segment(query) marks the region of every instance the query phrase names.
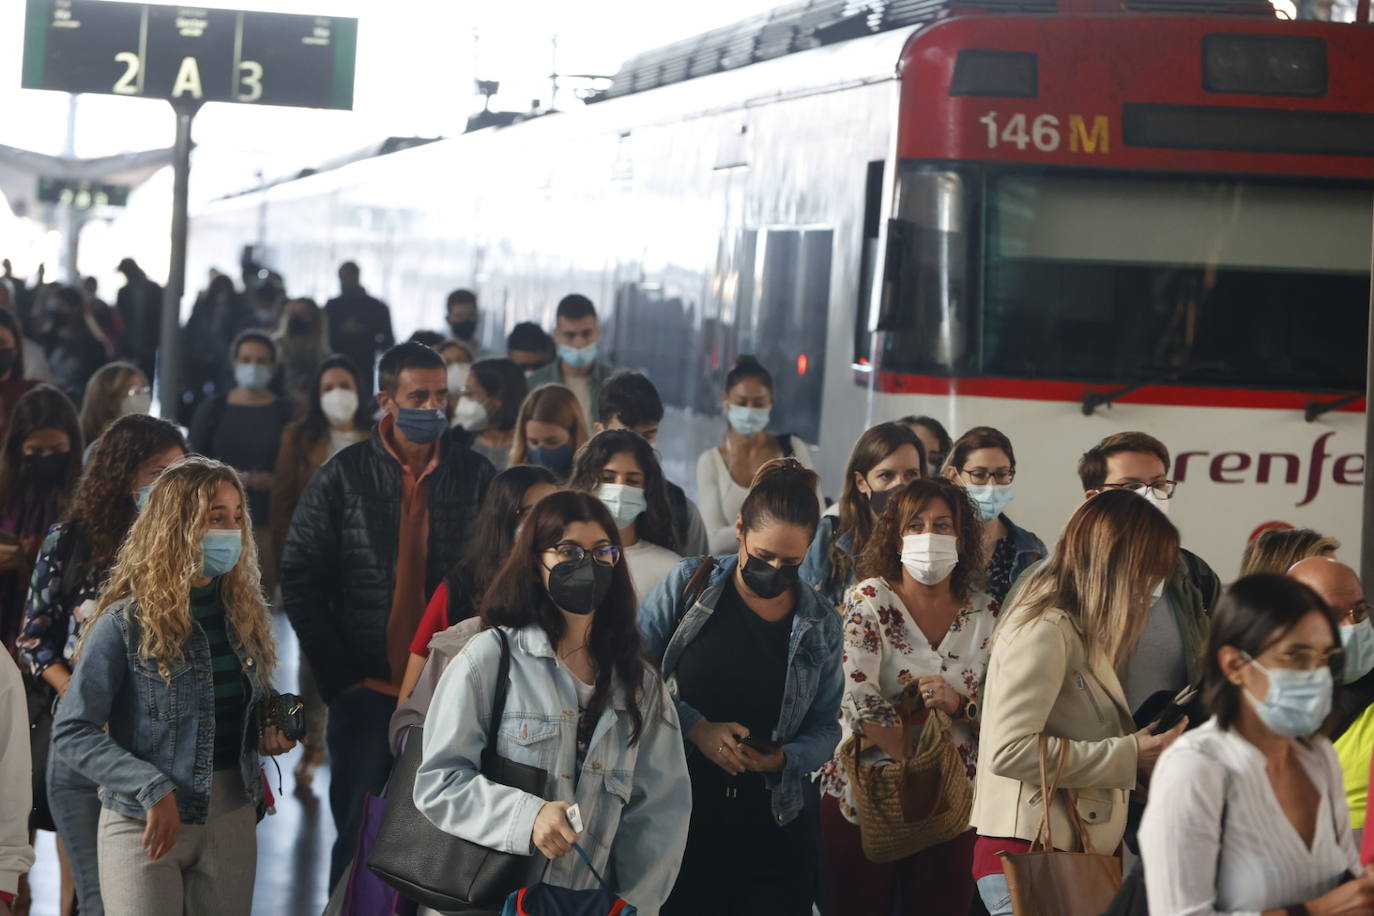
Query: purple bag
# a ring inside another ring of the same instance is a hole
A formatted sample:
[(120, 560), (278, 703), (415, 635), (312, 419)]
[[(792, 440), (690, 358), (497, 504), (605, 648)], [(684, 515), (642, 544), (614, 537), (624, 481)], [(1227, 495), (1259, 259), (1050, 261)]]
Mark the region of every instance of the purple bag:
[(388, 804), (387, 799), (369, 794), (365, 797), (363, 815), (354, 857), (344, 878), (345, 886), (339, 916), (415, 916), (417, 904), (402, 897), (399, 892), (361, 864), (367, 861), (386, 813)]

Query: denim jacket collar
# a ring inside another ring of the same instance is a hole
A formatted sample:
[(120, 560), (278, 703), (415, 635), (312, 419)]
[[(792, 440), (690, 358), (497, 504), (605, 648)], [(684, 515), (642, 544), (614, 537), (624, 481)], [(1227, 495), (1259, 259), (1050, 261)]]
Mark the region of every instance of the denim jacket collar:
[[(556, 651), (543, 628), (537, 625), (529, 625), (519, 629), (505, 628), (514, 645), (527, 655), (537, 658), (547, 658), (556, 667), (560, 667)], [(607, 711), (624, 711), (628, 709), (625, 691), (618, 679), (613, 679), (611, 694), (606, 705)]]

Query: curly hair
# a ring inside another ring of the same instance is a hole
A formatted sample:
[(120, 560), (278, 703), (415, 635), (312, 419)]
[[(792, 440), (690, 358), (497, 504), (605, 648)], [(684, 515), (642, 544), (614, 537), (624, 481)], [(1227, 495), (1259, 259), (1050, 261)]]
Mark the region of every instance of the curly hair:
[(675, 552), (679, 551), (665, 479), (652, 446), (639, 435), (627, 429), (604, 430), (592, 437), (576, 454), (567, 488), (596, 496), (603, 470), (616, 455), (627, 453), (632, 455), (642, 471), (643, 487), (647, 509), (633, 522), (637, 537)]
[(963, 489), (943, 478), (926, 478), (913, 481), (890, 498), (859, 559), (857, 574), (859, 580), (879, 577), (890, 583), (900, 583), (903, 573), (901, 560), (902, 539), (907, 528), (933, 500), (943, 501), (949, 508), (958, 545), (958, 563), (950, 577), (951, 592), (956, 601), (965, 602), (985, 580), (985, 559), (980, 526), (976, 510)]
[(187, 451), (185, 439), (175, 425), (165, 420), (145, 415), (129, 415), (116, 420), (95, 443), (88, 457), (64, 520), (80, 529), (89, 542), (91, 549), (89, 561), (92, 569), (103, 570), (110, 566), (136, 515), (133, 482), (139, 466), (153, 456), (174, 447)]
[(33, 485), (27, 475), (22, 452), (24, 441), (37, 430), (51, 428), (64, 432), (69, 438), (69, 460), (65, 475), (58, 487), (58, 507), (63, 509), (80, 473), (83, 441), (75, 408), (67, 396), (51, 385), (41, 384), (24, 394), (14, 406), (0, 449), (0, 506), (10, 506), (17, 496)]
[(95, 615), (101, 614), (118, 601), (132, 602), (131, 613), (144, 631), (138, 647), (139, 658), (156, 663), (162, 676), (169, 679), (171, 663), (182, 661), (193, 623), (188, 604), (192, 585), (203, 578), (202, 538), (209, 527), (210, 510), (220, 485), (230, 483), (243, 501), (243, 517), (240, 525), (243, 544), (241, 558), (232, 570), (219, 577), (220, 595), (228, 621), (265, 678), (270, 676), (277, 661), (269, 614), (261, 591), (260, 574), (244, 489), (237, 473), (225, 464), (198, 456), (188, 456), (165, 470), (152, 489), (147, 504), (135, 520), (118, 554)]

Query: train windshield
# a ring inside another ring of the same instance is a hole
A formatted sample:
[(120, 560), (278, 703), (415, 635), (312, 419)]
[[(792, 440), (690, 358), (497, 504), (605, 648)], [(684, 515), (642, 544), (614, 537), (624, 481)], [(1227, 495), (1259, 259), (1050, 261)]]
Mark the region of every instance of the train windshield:
[(1121, 177), (1062, 172), (935, 170), (914, 166), (904, 170), (896, 220), (889, 227), (889, 257), (901, 251), (907, 264), (896, 286), (907, 306), (884, 347), (884, 360), (925, 363), (908, 369), (1036, 379), (1356, 391), (1364, 387), (1374, 193), (1367, 187), (1231, 178)]

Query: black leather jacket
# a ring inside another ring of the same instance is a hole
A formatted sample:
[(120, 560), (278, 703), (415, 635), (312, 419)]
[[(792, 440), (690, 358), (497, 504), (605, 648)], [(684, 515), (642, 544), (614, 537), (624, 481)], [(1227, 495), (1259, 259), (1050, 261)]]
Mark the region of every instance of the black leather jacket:
[[(328, 702), (340, 691), (367, 678), (389, 679), (386, 628), (393, 601), (402, 484), (400, 468), (375, 429), (372, 438), (345, 448), (318, 469), (303, 492), (293, 515), (282, 558), (280, 579), (284, 607), (317, 680), (322, 697)], [(437, 466), (428, 479), (429, 524), (426, 564), (426, 595), (431, 594), (463, 551), (494, 470), (488, 460), (445, 436)]]

